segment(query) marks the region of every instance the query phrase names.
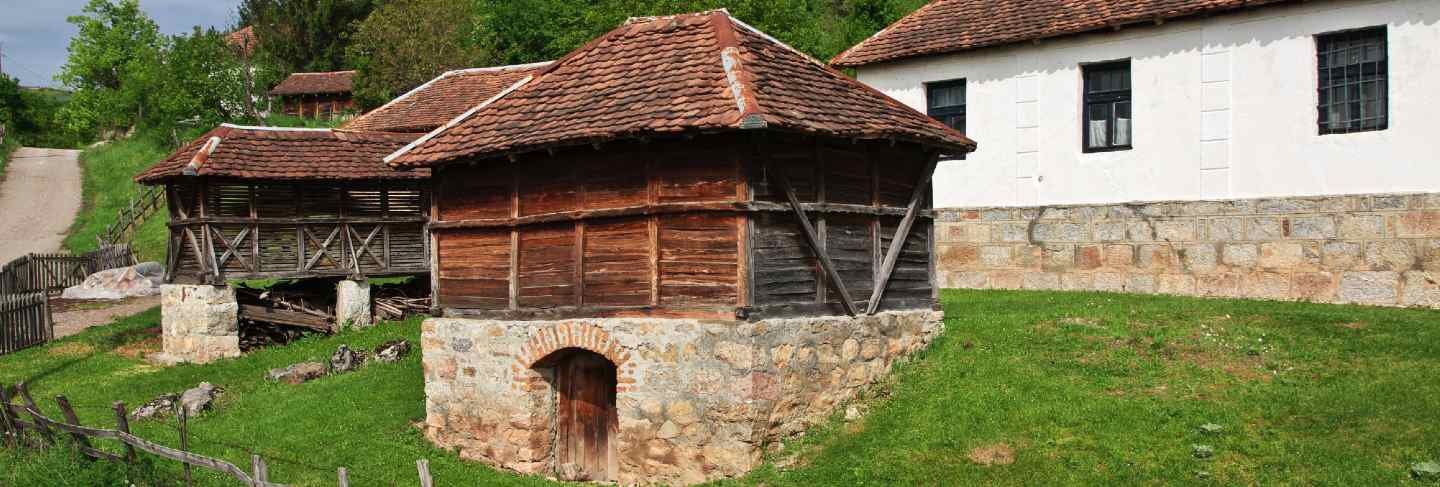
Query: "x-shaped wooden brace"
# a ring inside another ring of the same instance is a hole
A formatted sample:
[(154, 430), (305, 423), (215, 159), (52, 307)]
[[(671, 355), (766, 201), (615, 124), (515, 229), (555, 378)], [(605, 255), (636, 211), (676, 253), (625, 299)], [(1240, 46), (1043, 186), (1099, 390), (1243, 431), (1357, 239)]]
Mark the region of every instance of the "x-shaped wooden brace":
[(251, 228), (247, 227), (242, 229), (233, 240), (228, 239), (218, 227), (211, 226), (210, 228), (217, 241), (223, 244), (226, 248), (217, 262), (217, 268), (223, 268), (230, 258), (234, 258), (239, 261), (243, 268), (253, 272), (259, 270), (252, 268), (249, 262), (239, 253), (239, 247), (250, 233)]
[(368, 234), (367, 236), (361, 237), (359, 233), (354, 231), (354, 227), (348, 227), (348, 231), (352, 234), (354, 238), (360, 241), (359, 245), (355, 247), (354, 253), (355, 267), (358, 271), (360, 267), (360, 261), (361, 257), (368, 255), (372, 261), (383, 268), (388, 267), (382, 255), (376, 253), (371, 246), (371, 243), (383, 229), (385, 225), (376, 225)]
[(816, 256), (829, 281), (839, 294), (841, 303), (846, 313), (852, 317), (857, 314), (850, 294), (829, 256), (823, 249), (815, 230), (801, 204), (788, 178), (783, 171), (766, 171), (776, 175), (796, 217), (800, 223), (807, 242)]
[(330, 232), (323, 242), (319, 243), (318, 237), (314, 234), (309, 226), (303, 227), (307, 242), (314, 244), (318, 243), (317, 250), (310, 258), (302, 270), (311, 270), (321, 258), (330, 258), (332, 262), (338, 262), (328, 254), (329, 248), (335, 238), (343, 227), (337, 225)]
[(920, 210), (920, 206), (923, 201), (930, 182), (938, 163), (938, 154), (932, 154), (913, 191), (906, 213), (902, 219), (893, 236), (881, 268), (880, 273), (865, 313), (871, 316), (877, 312), (884, 293), (892, 276), (901, 251)]

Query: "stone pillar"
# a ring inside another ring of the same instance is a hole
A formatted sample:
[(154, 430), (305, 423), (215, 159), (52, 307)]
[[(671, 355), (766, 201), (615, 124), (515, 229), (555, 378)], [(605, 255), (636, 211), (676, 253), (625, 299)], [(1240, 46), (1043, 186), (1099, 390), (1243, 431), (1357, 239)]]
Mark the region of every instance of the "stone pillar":
[(240, 356), (238, 320), (238, 306), (234, 289), (228, 286), (166, 284), (161, 286), (162, 308), (163, 352), (157, 359), (170, 363), (207, 363), (215, 360)]
[(369, 281), (343, 280), (337, 284), (336, 307), (336, 323), (341, 327), (355, 327), (360, 328), (372, 326), (372, 308), (370, 286)]

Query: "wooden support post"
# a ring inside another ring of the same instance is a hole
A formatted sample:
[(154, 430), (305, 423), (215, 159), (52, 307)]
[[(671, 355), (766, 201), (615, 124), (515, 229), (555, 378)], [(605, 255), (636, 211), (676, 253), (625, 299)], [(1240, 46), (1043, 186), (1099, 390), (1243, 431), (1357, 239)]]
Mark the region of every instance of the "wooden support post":
[[(130, 430), (127, 411), (124, 402), (116, 401), (113, 405), (117, 421), (117, 430), (122, 433), (129, 434)], [(125, 461), (129, 464), (134, 464), (136, 457), (134, 447), (128, 443), (125, 443), (125, 452), (126, 450)]]
[(417, 462), (417, 468), (421, 487), (433, 487), (433, 483), (428, 464), (428, 460), (424, 459), (419, 459)]
[(346, 468), (341, 467), (337, 469), (338, 485), (340, 487), (350, 487), (348, 476), (348, 472)]
[[(188, 410), (183, 403), (176, 403), (179, 426), (180, 446), (180, 451), (185, 454), (189, 454), (188, 443)], [(189, 462), (182, 462), (184, 487), (192, 487), (192, 468)]]
[(256, 487), (264, 487), (268, 485), (268, 467), (263, 459), (257, 454), (252, 454), (252, 479)]
[[(74, 426), (81, 426), (78, 418), (67, 398), (63, 395), (57, 395), (55, 399), (67, 423)], [(92, 446), (88, 438), (84, 435), (77, 433), (72, 433), (71, 436), (82, 451), (88, 449)]]
[(46, 443), (53, 446), (56, 442), (54, 435), (39, 410), (37, 403), (36, 403), (23, 382), (16, 384), (17, 394), (21, 397), (35, 425), (36, 430), (40, 432)]
[(896, 229), (891, 241), (880, 271), (880, 278), (875, 287), (865, 313), (872, 315), (877, 312), (884, 293), (893, 274), (894, 269), (904, 244), (919, 212), (931, 179), (938, 163), (938, 154), (932, 154), (914, 189), (905, 215)]
[(783, 171), (773, 171), (780, 183), (795, 215), (800, 222), (805, 237), (812, 250), (816, 255), (827, 277), (841, 297), (840, 301), (846, 313), (852, 317), (857, 314), (849, 292), (818, 238), (814, 227), (811, 223), (808, 216), (802, 207), (788, 178)]

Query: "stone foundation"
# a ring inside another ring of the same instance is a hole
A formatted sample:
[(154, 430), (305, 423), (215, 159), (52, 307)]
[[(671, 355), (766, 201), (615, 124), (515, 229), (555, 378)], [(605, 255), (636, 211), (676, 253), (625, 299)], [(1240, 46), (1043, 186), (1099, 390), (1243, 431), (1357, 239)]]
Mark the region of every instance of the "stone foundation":
[(1092, 290), (1440, 308), (1440, 194), (1397, 194), (1078, 206), (939, 210), (936, 229), (938, 281), (945, 288)]
[(238, 318), (238, 307), (234, 289), (227, 286), (191, 285), (166, 284), (161, 286), (163, 351), (157, 358), (163, 362), (176, 363), (207, 363), (215, 360), (240, 356)]
[(336, 294), (336, 323), (343, 328), (347, 327), (362, 328), (372, 326), (372, 312), (371, 289), (368, 281), (343, 280), (337, 283)]
[(543, 473), (555, 471), (555, 394), (552, 371), (536, 364), (556, 351), (577, 348), (599, 353), (617, 367), (616, 406), (619, 430), (612, 438), (614, 465), (611, 475), (622, 484), (653, 483), (687, 484), (740, 475), (760, 464), (762, 452), (824, 418), (861, 388), (885, 377), (895, 362), (924, 347), (943, 329), (940, 311), (884, 312), (870, 317), (817, 317), (750, 322), (636, 318), (584, 319), (560, 321), (508, 321), (438, 318), (424, 322), (422, 340), (427, 402), (426, 435), (440, 446), (458, 449), (462, 457), (525, 473)]

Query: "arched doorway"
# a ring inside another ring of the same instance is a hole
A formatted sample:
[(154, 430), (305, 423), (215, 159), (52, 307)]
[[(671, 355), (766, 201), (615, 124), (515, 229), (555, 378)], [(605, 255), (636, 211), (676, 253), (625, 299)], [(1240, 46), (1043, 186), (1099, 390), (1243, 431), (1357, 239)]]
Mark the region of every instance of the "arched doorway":
[(615, 407), (616, 401), (617, 370), (614, 364), (599, 354), (584, 349), (568, 348), (554, 352), (536, 364), (536, 368), (552, 369), (556, 394), (556, 422), (555, 467), (560, 474), (573, 474), (577, 468), (583, 479), (598, 481), (611, 481), (615, 463), (612, 442), (618, 428), (618, 418)]

